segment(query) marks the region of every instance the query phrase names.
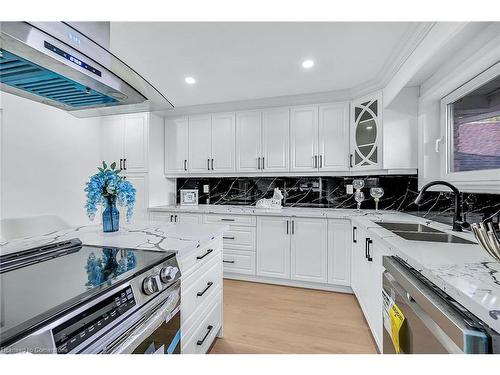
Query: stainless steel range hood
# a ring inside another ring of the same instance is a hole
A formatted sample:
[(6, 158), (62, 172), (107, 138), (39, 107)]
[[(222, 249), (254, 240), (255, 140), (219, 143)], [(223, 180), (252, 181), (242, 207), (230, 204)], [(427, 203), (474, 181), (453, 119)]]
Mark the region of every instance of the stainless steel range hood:
[[(170, 102), (146, 80), (125, 63), (109, 52), (109, 29), (107, 34), (102, 32), (102, 23), (81, 23), (72, 25), (64, 22), (0, 22), (0, 90), (66, 110), (76, 117), (89, 117), (125, 113), (166, 110), (173, 108)], [(100, 36), (99, 44), (93, 40)]]

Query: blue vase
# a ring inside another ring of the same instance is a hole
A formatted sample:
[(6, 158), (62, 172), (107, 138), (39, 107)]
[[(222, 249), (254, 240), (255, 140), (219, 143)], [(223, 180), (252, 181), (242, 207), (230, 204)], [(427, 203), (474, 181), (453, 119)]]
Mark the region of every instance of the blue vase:
[(116, 197), (106, 197), (106, 206), (104, 210), (102, 215), (103, 231), (106, 232), (114, 232), (119, 230), (119, 212), (116, 206)]

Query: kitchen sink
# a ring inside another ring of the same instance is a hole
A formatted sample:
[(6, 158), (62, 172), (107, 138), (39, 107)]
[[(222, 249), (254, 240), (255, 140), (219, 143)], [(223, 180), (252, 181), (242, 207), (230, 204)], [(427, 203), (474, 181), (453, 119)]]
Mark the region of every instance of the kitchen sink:
[(476, 244), (475, 242), (450, 234), (438, 230), (418, 223), (388, 222), (375, 222), (380, 226), (390, 231), (404, 239), (412, 241), (437, 242), (445, 243), (468, 244)]
[(437, 231), (438, 232), (422, 232), (400, 231), (391, 231), (401, 237), (407, 240), (416, 241), (441, 242), (446, 243), (469, 244), (476, 244), (476, 243), (451, 234), (446, 233)]
[(396, 222), (375, 222), (380, 226), (391, 231), (397, 231), (425, 233), (445, 233), (438, 230), (418, 223)]

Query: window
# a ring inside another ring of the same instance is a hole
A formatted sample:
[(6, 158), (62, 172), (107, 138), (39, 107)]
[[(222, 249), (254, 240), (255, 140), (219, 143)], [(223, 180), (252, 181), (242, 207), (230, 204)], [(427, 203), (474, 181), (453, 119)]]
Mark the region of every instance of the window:
[(447, 105), (447, 123), (449, 134), (449, 147), (448, 172), (461, 172), (500, 169), (500, 76), (497, 76)]

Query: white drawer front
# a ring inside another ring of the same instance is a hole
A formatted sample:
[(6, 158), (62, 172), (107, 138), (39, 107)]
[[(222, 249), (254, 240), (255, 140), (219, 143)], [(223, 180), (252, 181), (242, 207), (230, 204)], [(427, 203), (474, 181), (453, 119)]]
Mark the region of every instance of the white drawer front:
[(199, 248), (187, 256), (180, 258), (180, 264), (181, 272), (184, 278), (188, 277), (192, 272), (194, 272), (214, 258), (217, 254), (221, 252), (222, 248), (222, 238), (219, 237), (210, 242), (206, 245)]
[(224, 272), (237, 273), (239, 274), (254, 275), (256, 274), (256, 255), (254, 252), (242, 251), (224, 248), (223, 252)]
[(241, 250), (251, 251), (255, 252), (256, 234), (256, 227), (251, 227), (237, 226), (231, 225), (229, 231), (225, 232), (223, 236), (223, 240), (224, 248), (229, 248)]
[(172, 212), (150, 212), (149, 217), (151, 221), (168, 222), (174, 222), (174, 217)]
[(229, 215), (211, 214), (207, 214), (204, 219), (206, 223), (222, 223), (232, 225), (256, 226), (256, 217), (251, 215)]
[(216, 292), (222, 288), (222, 267), (221, 263), (222, 259), (222, 254), (219, 252), (207, 265), (200, 269), (194, 274), (182, 281), (181, 286), (181, 323), (184, 329), (190, 329), (184, 325), (192, 316), (197, 314), (198, 311), (205, 301), (213, 299)]
[(222, 323), (222, 291), (214, 299), (214, 304), (211, 304), (209, 308), (200, 314), (200, 320), (198, 320), (191, 330), (181, 336), (181, 352), (184, 354), (204, 354), (208, 351), (220, 328)]

